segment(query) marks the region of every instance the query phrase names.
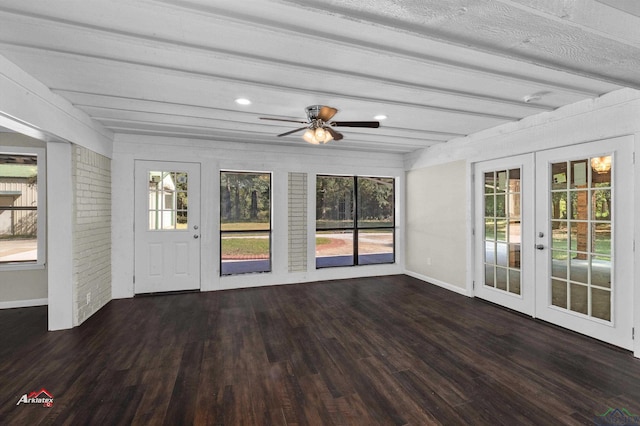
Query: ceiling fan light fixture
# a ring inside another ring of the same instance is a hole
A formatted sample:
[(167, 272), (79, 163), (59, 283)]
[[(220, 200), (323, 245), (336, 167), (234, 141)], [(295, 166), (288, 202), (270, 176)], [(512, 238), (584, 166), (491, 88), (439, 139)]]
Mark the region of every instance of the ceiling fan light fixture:
[(319, 144), (319, 142), (316, 138), (315, 136), (315, 132), (311, 129), (307, 129), (303, 135), (303, 139), (307, 142), (311, 144)]
[[(340, 141), (345, 137), (340, 133), (332, 128), (337, 127), (377, 128), (381, 125), (379, 121), (331, 121), (334, 116), (338, 111), (336, 108), (320, 105), (313, 105), (306, 108), (307, 117), (307, 121), (292, 120), (287, 118), (265, 117), (258, 117), (263, 120), (271, 120), (285, 122), (291, 122), (304, 124), (305, 126), (276, 135), (279, 137), (287, 136), (304, 130), (303, 139), (310, 144), (325, 144), (333, 140)], [(383, 120), (386, 116), (377, 116)]]
[(325, 136), (323, 142), (324, 143), (330, 142), (330, 141), (334, 139), (332, 135), (329, 131), (325, 131)]

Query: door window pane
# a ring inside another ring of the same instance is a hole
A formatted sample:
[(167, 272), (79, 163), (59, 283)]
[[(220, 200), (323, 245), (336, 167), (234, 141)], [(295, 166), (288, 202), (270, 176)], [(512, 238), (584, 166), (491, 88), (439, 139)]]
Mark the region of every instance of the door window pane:
[(496, 269), (496, 288), (505, 291), (507, 291), (507, 287), (508, 283), (507, 278), (507, 274), (508, 270), (506, 268), (498, 267)]
[(561, 278), (567, 279), (567, 252), (564, 250), (552, 250), (552, 260), (551, 273), (552, 277)]
[(600, 255), (611, 256), (611, 223), (597, 223), (592, 225), (591, 229), (592, 231), (592, 251)]
[(484, 189), (485, 194), (491, 194), (495, 193), (496, 182), (495, 181), (495, 172), (489, 172), (484, 174), (485, 183), (484, 187), (485, 191)]
[(552, 305), (563, 308), (567, 308), (567, 282), (559, 280), (552, 279), (552, 302), (551, 300)]
[(521, 291), (521, 284), (520, 271), (514, 269), (510, 269), (509, 272), (509, 284), (508, 291), (512, 293), (520, 295)]
[(589, 268), (588, 255), (584, 254), (574, 254), (574, 256), (569, 262), (569, 277), (571, 281), (579, 282), (586, 284), (589, 282), (588, 272)]
[(592, 203), (593, 219), (601, 221), (610, 221), (611, 217), (611, 213), (610, 209), (611, 203), (611, 189), (605, 189), (603, 190), (593, 190), (591, 199)]
[(567, 189), (568, 180), (567, 171), (567, 165), (565, 161), (560, 163), (556, 163), (551, 165), (552, 190), (560, 190)]
[(611, 178), (612, 158), (609, 154), (609, 156), (598, 157), (594, 157), (590, 159), (592, 171), (591, 177), (592, 187), (611, 187)]
[(495, 199), (495, 216), (501, 218), (505, 218), (506, 216), (506, 196), (503, 194), (496, 194)]
[(149, 217), (148, 230), (176, 230), (185, 231), (188, 227), (188, 175), (186, 172), (174, 171), (150, 171), (148, 175), (149, 198), (148, 203)]
[(496, 246), (497, 262), (495, 263), (499, 266), (503, 266), (504, 267), (508, 266), (508, 259), (509, 255), (508, 250), (508, 245), (504, 243), (497, 243)]
[(607, 288), (611, 288), (611, 271), (612, 267), (611, 263), (611, 259), (606, 257), (599, 256), (592, 258), (591, 264), (591, 285)]
[(571, 173), (570, 188), (585, 188), (587, 185), (588, 175), (587, 160), (585, 159), (571, 162)]
[(495, 287), (495, 266), (491, 264), (485, 264), (485, 285), (491, 287)]
[(567, 191), (559, 191), (551, 193), (551, 219), (568, 219), (567, 211), (568, 207), (567, 202)]
[(570, 310), (580, 313), (584, 314), (588, 314), (588, 287), (584, 285), (574, 284), (570, 284), (571, 291), (570, 292)]
[(568, 250), (568, 222), (564, 221), (552, 221), (551, 225), (552, 233), (552, 248), (558, 250)]
[(609, 321), (611, 320), (611, 292), (607, 290), (592, 288), (592, 298), (591, 296), (592, 303), (591, 310), (594, 317)]

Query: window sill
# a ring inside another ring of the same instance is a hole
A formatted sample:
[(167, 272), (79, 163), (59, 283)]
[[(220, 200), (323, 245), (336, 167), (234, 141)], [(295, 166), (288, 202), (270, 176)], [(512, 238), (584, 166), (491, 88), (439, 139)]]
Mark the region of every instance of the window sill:
[(0, 272), (18, 271), (37, 270), (44, 270), (47, 266), (43, 263), (19, 263), (0, 263)]

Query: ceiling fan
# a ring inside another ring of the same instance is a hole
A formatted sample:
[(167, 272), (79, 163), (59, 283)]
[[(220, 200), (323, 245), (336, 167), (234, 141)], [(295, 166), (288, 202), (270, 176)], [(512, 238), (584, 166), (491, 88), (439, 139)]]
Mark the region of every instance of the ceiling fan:
[(313, 105), (306, 108), (307, 121), (301, 121), (278, 118), (260, 117), (263, 120), (270, 120), (290, 122), (305, 124), (305, 126), (277, 135), (279, 137), (286, 136), (304, 130), (303, 139), (309, 143), (314, 144), (326, 143), (332, 140), (338, 141), (344, 138), (342, 134), (333, 129), (333, 127), (355, 127), (378, 128), (380, 125), (379, 121), (330, 121), (338, 111), (336, 108), (320, 105)]

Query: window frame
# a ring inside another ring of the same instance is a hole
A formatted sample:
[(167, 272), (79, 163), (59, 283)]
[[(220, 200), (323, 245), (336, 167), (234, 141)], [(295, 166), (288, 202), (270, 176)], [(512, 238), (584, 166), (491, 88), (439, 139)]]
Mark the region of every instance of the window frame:
[[(269, 175), (269, 216), (268, 229), (254, 229), (232, 230), (223, 230), (222, 213), (221, 202), (222, 204), (222, 192), (219, 193), (218, 201), (219, 239), (218, 237), (219, 249), (219, 277), (223, 278), (251, 274), (264, 274), (273, 272), (273, 181), (273, 172), (267, 171), (244, 170), (228, 169), (220, 169), (218, 176), (219, 187), (221, 187), (223, 173), (227, 173), (253, 175)], [(223, 264), (222, 234), (254, 234), (259, 233), (268, 234), (269, 240), (269, 256), (268, 260), (269, 268), (265, 271), (254, 271), (231, 273), (223, 273), (222, 263)]]
[[(353, 197), (352, 201), (353, 209), (352, 227), (337, 227), (317, 228), (318, 218), (316, 212), (315, 229), (315, 234), (317, 237), (319, 231), (353, 231), (353, 236), (352, 241), (353, 247), (353, 263), (349, 265), (318, 266), (317, 262), (318, 256), (315, 256), (316, 270), (341, 267), (388, 265), (396, 263), (396, 222), (397, 202), (396, 198), (397, 180), (395, 177), (385, 176), (378, 176), (365, 174), (353, 175), (329, 174), (316, 174), (316, 210), (317, 208), (317, 183), (319, 178), (348, 178), (352, 179), (353, 185)], [(361, 226), (358, 224), (359, 220), (359, 207), (358, 178), (368, 178), (391, 179), (393, 184), (391, 197), (393, 201), (392, 224), (387, 226)], [(392, 234), (392, 259), (390, 262), (368, 263), (360, 263), (359, 247), (359, 235), (360, 231), (370, 231), (373, 230), (391, 230)]]
[(0, 262), (0, 271), (44, 269), (47, 261), (46, 257), (47, 247), (46, 237), (47, 233), (47, 218), (46, 214), (47, 186), (46, 150), (44, 148), (28, 147), (6, 146), (0, 146), (0, 154), (35, 156), (37, 160), (37, 174), (38, 180), (37, 185), (37, 206), (35, 210), (37, 219), (37, 230), (36, 234), (37, 244), (37, 259), (33, 261)]

